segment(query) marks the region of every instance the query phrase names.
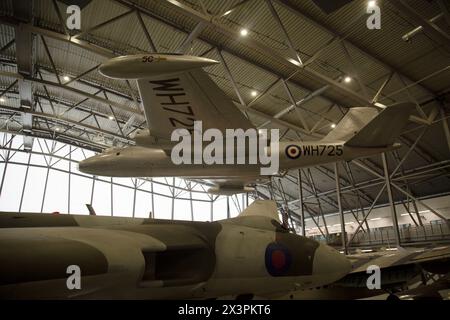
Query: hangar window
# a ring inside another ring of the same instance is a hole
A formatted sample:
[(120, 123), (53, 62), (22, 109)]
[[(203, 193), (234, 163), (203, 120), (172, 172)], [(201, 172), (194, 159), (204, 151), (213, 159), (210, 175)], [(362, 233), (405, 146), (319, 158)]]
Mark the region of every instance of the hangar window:
[(94, 151), (48, 139), (34, 138), (31, 153), (24, 149), (22, 136), (0, 133), (0, 183), (1, 187), (0, 202), (0, 211), (49, 213), (90, 214), (85, 204), (91, 204), (98, 215), (137, 217), (204, 221), (219, 220), (227, 217), (227, 206), (231, 217), (236, 216), (245, 203), (244, 197), (212, 196), (206, 192), (206, 186), (176, 178), (114, 178), (88, 175), (78, 170), (78, 162), (95, 155)]

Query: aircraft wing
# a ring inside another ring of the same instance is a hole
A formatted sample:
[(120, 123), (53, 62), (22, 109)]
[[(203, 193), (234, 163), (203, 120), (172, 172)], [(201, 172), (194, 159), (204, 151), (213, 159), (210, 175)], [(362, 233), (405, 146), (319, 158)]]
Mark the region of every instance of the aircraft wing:
[(219, 63), (207, 58), (176, 54), (158, 54), (142, 54), (117, 57), (109, 60), (100, 66), (99, 71), (105, 76), (116, 79), (136, 79), (142, 100), (151, 137), (169, 140), (173, 131), (177, 129), (188, 129), (191, 133), (194, 128), (194, 121), (203, 121), (203, 130), (213, 128), (221, 130), (241, 128), (245, 130), (253, 127), (251, 123), (235, 105), (232, 101), (210, 78), (202, 68)]
[(191, 132), (194, 128), (194, 121), (202, 121), (202, 130), (213, 128), (225, 133), (226, 129), (240, 128), (245, 130), (254, 126), (245, 118), (242, 112), (236, 107), (232, 101), (209, 77), (204, 70), (199, 69), (192, 70), (173, 74), (156, 76), (138, 80), (138, 85), (144, 108), (151, 136), (170, 140), (170, 136), (175, 129), (184, 128)]
[(415, 277), (421, 275), (423, 271), (429, 272), (435, 274), (446, 274), (450, 272), (450, 246), (441, 246), (432, 248), (418, 248), (399, 249), (396, 251), (390, 251), (378, 252), (371, 254), (361, 254), (347, 256), (352, 264), (352, 271), (342, 279), (336, 283), (336, 285), (348, 287), (365, 287), (367, 279), (370, 275), (367, 271), (369, 266), (379, 266), (381, 273), (381, 279), (382, 287), (396, 286), (406, 282)]

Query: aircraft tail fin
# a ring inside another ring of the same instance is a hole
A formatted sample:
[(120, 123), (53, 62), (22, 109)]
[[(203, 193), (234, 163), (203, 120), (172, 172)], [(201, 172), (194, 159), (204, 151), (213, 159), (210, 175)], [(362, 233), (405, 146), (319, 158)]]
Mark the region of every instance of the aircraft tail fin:
[(255, 200), (252, 204), (242, 211), (239, 215), (239, 217), (258, 216), (263, 216), (277, 221), (280, 222), (279, 215), (277, 209), (277, 207), (275, 201), (269, 200)]
[(385, 147), (393, 144), (396, 138), (399, 136), (406, 125), (410, 116), (414, 109), (414, 104), (408, 102), (406, 103), (401, 103), (389, 106), (379, 113), (375, 108), (367, 107), (351, 108), (337, 125), (322, 141), (337, 141), (335, 140), (346, 141), (345, 146), (356, 147)]
[(407, 124), (412, 113), (415, 109), (413, 103), (406, 102), (388, 106), (344, 144), (351, 147), (365, 147), (369, 148), (374, 147), (384, 147), (392, 145), (401, 133)]
[(377, 116), (378, 112), (375, 108), (369, 107), (356, 107), (350, 109), (331, 132), (322, 140), (325, 141), (346, 141), (351, 138), (366, 125)]

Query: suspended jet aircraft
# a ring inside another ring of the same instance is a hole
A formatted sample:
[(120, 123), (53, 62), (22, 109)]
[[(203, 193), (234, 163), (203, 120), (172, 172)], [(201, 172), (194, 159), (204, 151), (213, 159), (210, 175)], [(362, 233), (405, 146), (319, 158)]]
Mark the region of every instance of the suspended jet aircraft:
[[(335, 281), (345, 276), (350, 270), (350, 264), (346, 257), (330, 247), (310, 239), (293, 234), (281, 226), (275, 202), (257, 200), (235, 218), (213, 222), (197, 222), (93, 216), (0, 213), (0, 298), (5, 299), (88, 299), (92, 298), (111, 299), (167, 299), (216, 298), (221, 296), (254, 294), (260, 296), (275, 293), (288, 292), (295, 289), (321, 286)], [(72, 277), (77, 267), (81, 276), (77, 287), (72, 287)]]
[[(219, 62), (213, 60), (199, 57), (170, 54), (153, 54), (125, 56), (111, 59), (99, 67), (99, 72), (105, 76), (116, 79), (136, 79), (142, 100), (149, 129), (139, 131), (135, 136), (136, 146), (124, 148), (112, 148), (79, 163), (80, 171), (94, 175), (120, 177), (177, 177), (210, 180), (215, 186), (208, 192), (219, 194), (232, 194), (252, 191), (250, 184), (267, 179), (268, 175), (261, 174), (263, 164), (247, 161), (240, 165), (236, 162), (175, 164), (171, 153), (176, 144), (170, 139), (174, 131), (184, 130), (184, 135), (196, 135), (196, 121), (201, 121), (202, 130), (214, 129), (226, 135), (228, 129), (241, 129), (245, 132), (257, 131), (251, 123), (224, 92), (213, 82), (202, 68)], [(319, 141), (306, 141), (280, 142), (277, 148), (272, 145), (264, 146), (264, 154), (277, 159), (279, 172), (298, 168), (342, 161), (348, 161), (361, 157), (365, 157), (395, 149), (401, 146), (394, 142), (406, 125), (415, 105), (409, 103), (400, 103), (384, 108), (380, 113), (376, 108), (368, 107), (351, 108), (343, 118), (329, 134)], [(248, 159), (252, 154), (261, 150), (261, 145), (253, 151), (244, 150), (244, 158)], [(196, 158), (195, 149), (189, 157)], [(227, 150), (224, 143), (223, 154)], [(204, 142), (200, 151), (204, 150)]]

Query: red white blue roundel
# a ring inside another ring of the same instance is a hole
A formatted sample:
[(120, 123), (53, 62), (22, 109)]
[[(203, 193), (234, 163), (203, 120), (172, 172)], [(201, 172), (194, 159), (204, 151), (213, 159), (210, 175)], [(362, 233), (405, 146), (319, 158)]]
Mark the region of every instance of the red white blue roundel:
[(301, 155), (301, 149), (299, 146), (295, 145), (290, 145), (286, 147), (285, 152), (287, 157), (294, 160), (299, 158)]
[(266, 268), (269, 274), (273, 276), (282, 276), (288, 271), (290, 266), (292, 262), (292, 257), (287, 247), (279, 243), (273, 243), (269, 244), (266, 249), (265, 254), (265, 262)]

